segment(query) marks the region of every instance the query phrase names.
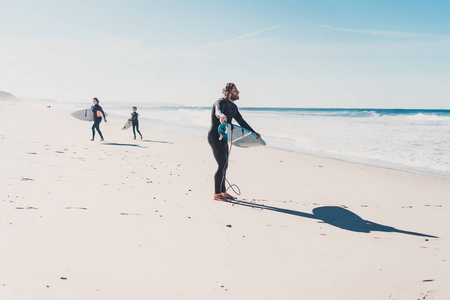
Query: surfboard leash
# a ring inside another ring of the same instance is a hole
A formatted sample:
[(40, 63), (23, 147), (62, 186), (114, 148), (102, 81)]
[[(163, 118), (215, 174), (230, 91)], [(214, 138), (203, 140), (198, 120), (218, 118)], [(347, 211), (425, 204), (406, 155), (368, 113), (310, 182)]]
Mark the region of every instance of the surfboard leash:
[(224, 180), (228, 185), (228, 187), (226, 189), (227, 192), (230, 188), (236, 195), (240, 196), (241, 194), (240, 188), (239, 188), (237, 184), (231, 184), (226, 178), (225, 174), (226, 174), (225, 170), (227, 169), (230, 155), (231, 154), (232, 146), (232, 135), (233, 133), (231, 129), (230, 132), (230, 138), (228, 139), (229, 143), (228, 150), (229, 150), (227, 158), (227, 161), (223, 169), (223, 173), (222, 184)]

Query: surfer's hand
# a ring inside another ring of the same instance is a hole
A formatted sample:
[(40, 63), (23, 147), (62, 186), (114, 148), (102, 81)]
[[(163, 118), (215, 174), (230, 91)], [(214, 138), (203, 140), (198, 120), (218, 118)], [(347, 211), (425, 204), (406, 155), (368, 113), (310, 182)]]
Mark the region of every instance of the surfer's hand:
[(105, 120), (104, 120), (106, 124), (107, 122), (106, 118)]
[(222, 116), (221, 118), (220, 116), (220, 123), (226, 123), (227, 121), (227, 117), (226, 116)]
[(260, 140), (261, 139), (261, 135), (260, 134), (255, 132), (257, 135), (257, 140)]

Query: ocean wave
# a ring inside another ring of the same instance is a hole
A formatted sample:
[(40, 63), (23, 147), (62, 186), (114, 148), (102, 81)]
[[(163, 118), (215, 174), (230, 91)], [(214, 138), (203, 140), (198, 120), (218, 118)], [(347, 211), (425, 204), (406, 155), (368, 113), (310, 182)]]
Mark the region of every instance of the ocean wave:
[(404, 116), (405, 119), (415, 121), (426, 121), (445, 122), (449, 122), (450, 124), (450, 115), (443, 115), (431, 114), (417, 113), (419, 114), (412, 115), (408, 115)]

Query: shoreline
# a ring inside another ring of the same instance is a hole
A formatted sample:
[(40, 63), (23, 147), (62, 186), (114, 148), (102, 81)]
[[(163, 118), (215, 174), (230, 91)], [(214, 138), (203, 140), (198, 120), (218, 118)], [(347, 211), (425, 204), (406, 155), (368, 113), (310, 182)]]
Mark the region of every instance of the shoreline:
[(275, 147), (267, 146), (269, 148), (296, 153), (304, 155), (339, 161), (347, 163), (365, 166), (403, 172), (420, 176), (430, 177), (432, 178), (441, 179), (446, 181), (450, 181), (450, 174), (446, 175), (442, 174), (436, 174), (432, 171), (415, 169), (415, 168), (393, 163), (383, 162), (377, 161), (372, 164), (369, 162), (364, 162), (364, 159), (359, 160), (355, 159), (348, 158), (348, 159), (336, 157), (325, 155), (321, 155), (317, 153), (307, 152), (303, 152)]
[[(328, 148), (317, 140), (314, 142), (318, 142), (312, 150), (295, 143), (297, 137), (293, 136), (289, 139), (275, 136), (271, 128), (262, 124), (256, 125), (257, 122), (253, 126), (257, 126), (260, 131), (269, 135), (263, 134), (269, 147), (291, 151), (299, 153), (346, 161), (354, 163), (399, 170), (430, 176), (442, 178), (450, 181), (450, 170), (444, 170), (449, 162), (445, 159), (441, 160), (440, 165), (433, 159), (427, 151), (431, 151), (429, 141), (425, 142), (427, 146), (421, 150), (411, 148), (410, 153), (404, 148), (408, 146), (404, 143), (399, 144), (397, 150), (392, 149), (392, 153), (399, 153), (391, 157), (380, 157), (379, 154), (384, 152), (386, 155), (386, 149), (379, 152), (372, 153), (365, 147), (360, 148), (352, 144), (344, 145), (334, 143), (335, 148)], [(157, 130), (161, 130), (181, 134), (187, 134), (192, 136), (203, 137), (208, 128), (207, 126), (200, 127), (198, 124), (182, 125), (170, 120), (166, 123), (164, 119), (158, 120), (145, 119), (140, 120), (149, 126), (156, 126)], [(209, 108), (185, 108), (189, 110), (200, 111), (205, 115), (209, 115)], [(191, 116), (199, 119), (198, 111)], [(254, 120), (250, 121), (258, 121), (257, 115), (253, 115)], [(209, 120), (205, 118), (204, 124), (208, 124)], [(174, 108), (176, 112), (184, 108)], [(372, 147), (380, 147), (373, 143)], [(409, 163), (407, 157), (411, 157), (411, 161)], [(364, 151), (359, 154), (358, 149)], [(445, 150), (439, 155), (444, 155)], [(349, 140), (355, 141), (354, 137)], [(330, 109), (319, 109), (321, 111)], [(368, 142), (363, 140), (362, 143)], [(383, 149), (384, 145), (379, 148)], [(255, 110), (253, 108), (248, 111)], [(190, 116), (188, 113), (186, 117)]]
[[(287, 145), (282, 145), (279, 147), (271, 146), (270, 141), (273, 138), (269, 138), (269, 144), (267, 147), (301, 154), (314, 156), (346, 162), (385, 169), (401, 171), (409, 173), (447, 180), (450, 180), (450, 173), (446, 171), (440, 171), (422, 167), (409, 166), (407, 165), (374, 159), (347, 155), (340, 155), (328, 153), (321, 151), (315, 151), (297, 148)], [(170, 134), (187, 135), (187, 136), (203, 138), (203, 135), (188, 132), (189, 131), (184, 128), (189, 127), (195, 128), (190, 125), (185, 125), (170, 123), (165, 124), (173, 129), (166, 130), (159, 128), (153, 130)], [(51, 109), (64, 111), (69, 114), (73, 112), (65, 105), (69, 105), (74, 110), (78, 109), (74, 105), (74, 103), (48, 103), (54, 105), (61, 105), (66, 108), (54, 108), (53, 105)], [(140, 127), (144, 127), (151, 128), (154, 123), (161, 122), (156, 120), (144, 120), (146, 119), (140, 121)], [(447, 110), (445, 109), (394, 109), (397, 110), (405, 110), (418, 111), (423, 110), (438, 111)], [(112, 115), (108, 117), (111, 118), (116, 122), (121, 123), (119, 120), (125, 119), (127, 117)], [(46, 107), (44, 103), (29, 102), (37, 108), (41, 108)], [(243, 110), (247, 110), (259, 109), (254, 107), (244, 107)], [(335, 110), (335, 108), (318, 108), (318, 110), (325, 109)], [(208, 127), (205, 127), (204, 137), (207, 133)], [(113, 104), (124, 106), (123, 104), (118, 102)], [(336, 108), (339, 110), (345, 110), (348, 108)], [(372, 108), (371, 110), (386, 110), (384, 109), (376, 109)], [(200, 108), (198, 107), (185, 107), (188, 108)], [(210, 109), (202, 107), (201, 109)], [(263, 110), (267, 108), (259, 108)], [(365, 109), (357, 109), (360, 110), (367, 110)]]

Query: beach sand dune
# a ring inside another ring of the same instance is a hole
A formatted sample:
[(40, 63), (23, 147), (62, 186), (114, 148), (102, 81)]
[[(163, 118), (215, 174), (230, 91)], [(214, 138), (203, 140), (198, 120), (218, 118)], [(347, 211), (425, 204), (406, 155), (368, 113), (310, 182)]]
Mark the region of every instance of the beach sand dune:
[(6, 125), (0, 131), (0, 238), (0, 299), (450, 299), (450, 232), (449, 209), (450, 181), (403, 172), (355, 164), (264, 147), (248, 149), (232, 148), (227, 178), (242, 191), (236, 202), (213, 202), (213, 175), (216, 165), (206, 139), (193, 137), (142, 129), (144, 140), (133, 140), (130, 132), (120, 130), (122, 124), (111, 122), (100, 124), (106, 141), (90, 141), (90, 123), (77, 120), (66, 111), (1, 102), (0, 116)]

